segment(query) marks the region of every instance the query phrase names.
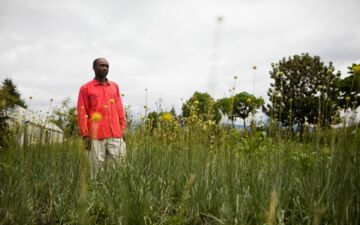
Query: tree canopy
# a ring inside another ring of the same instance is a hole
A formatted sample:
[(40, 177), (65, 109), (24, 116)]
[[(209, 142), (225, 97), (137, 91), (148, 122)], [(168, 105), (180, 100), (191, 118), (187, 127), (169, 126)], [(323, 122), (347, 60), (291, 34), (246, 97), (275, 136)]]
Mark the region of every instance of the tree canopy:
[(221, 119), (221, 115), (219, 110), (216, 106), (216, 103), (214, 99), (207, 93), (205, 93), (195, 92), (190, 99), (186, 101), (187, 102), (183, 104), (182, 109), (182, 113), (183, 117), (188, 117), (193, 114), (197, 115), (198, 116), (203, 120), (213, 120), (217, 122), (218, 123)]
[(217, 106), (222, 114), (227, 116), (231, 121), (233, 125), (236, 118), (240, 118), (243, 119), (244, 123), (244, 127), (246, 127), (245, 119), (249, 116), (250, 112), (251, 113), (255, 114), (256, 110), (260, 108), (264, 103), (264, 100), (260, 97), (258, 98), (246, 92), (242, 92), (230, 97), (226, 97), (222, 98), (217, 101)]
[(360, 64), (354, 64), (350, 67), (348, 67), (349, 72), (347, 72), (351, 75), (341, 80), (339, 83), (340, 96), (338, 105), (345, 110), (349, 108), (356, 109), (359, 105), (360, 107)]
[(260, 97), (258, 98), (246, 92), (242, 92), (235, 95), (234, 98), (233, 105), (234, 103), (233, 110), (233, 116), (235, 117), (242, 118), (244, 122), (244, 127), (246, 127), (245, 119), (249, 116), (250, 112), (254, 115), (257, 109), (258, 109), (264, 104), (264, 100)]
[(232, 96), (230, 97), (225, 97), (217, 100), (216, 105), (216, 106), (220, 111), (222, 114), (223, 115), (228, 117), (231, 121), (234, 126), (234, 121), (235, 119), (233, 110), (234, 106), (234, 97)]
[(310, 123), (319, 123), (324, 126), (329, 126), (337, 109), (337, 100), (339, 96), (338, 84), (340, 79), (340, 72), (335, 72), (335, 69), (331, 62), (327, 66), (322, 62), (319, 56), (310, 56), (307, 52), (306, 54), (296, 55), (288, 58), (284, 58), (277, 63), (273, 63), (270, 73), (272, 82), (268, 91), (269, 99), (271, 103), (264, 107), (263, 111), (272, 118), (276, 118), (286, 126), (296, 124), (302, 126), (306, 121)]
[(22, 98), (21, 100), (21, 95), (16, 86), (11, 79), (6, 78), (2, 83), (2, 86), (0, 90), (0, 110), (5, 109), (10, 107), (11, 108), (15, 106), (16, 105), (18, 105), (22, 107), (27, 108), (27, 105), (26, 105), (24, 100)]

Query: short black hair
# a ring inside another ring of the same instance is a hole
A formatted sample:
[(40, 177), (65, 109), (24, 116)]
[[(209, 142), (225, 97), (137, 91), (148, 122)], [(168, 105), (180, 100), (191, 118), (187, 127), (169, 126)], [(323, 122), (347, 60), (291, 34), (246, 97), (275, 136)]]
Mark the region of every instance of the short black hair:
[(93, 62), (93, 67), (95, 67), (96, 66), (98, 61), (103, 58), (96, 58)]

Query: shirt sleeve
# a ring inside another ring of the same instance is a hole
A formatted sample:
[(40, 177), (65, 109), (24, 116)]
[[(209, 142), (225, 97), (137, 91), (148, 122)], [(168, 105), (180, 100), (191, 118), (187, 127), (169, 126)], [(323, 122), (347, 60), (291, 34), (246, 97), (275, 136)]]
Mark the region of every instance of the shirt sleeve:
[(81, 87), (79, 93), (77, 105), (77, 119), (79, 130), (80, 135), (84, 137), (86, 136), (90, 136), (88, 126), (88, 122), (87, 124), (88, 119), (89, 109), (89, 105), (87, 96), (86, 91), (84, 87)]
[(126, 119), (124, 110), (122, 101), (119, 89), (117, 86), (117, 96), (118, 100), (116, 101), (117, 103), (117, 108), (119, 117), (119, 121), (121, 130), (121, 132), (125, 132), (124, 131), (126, 127)]

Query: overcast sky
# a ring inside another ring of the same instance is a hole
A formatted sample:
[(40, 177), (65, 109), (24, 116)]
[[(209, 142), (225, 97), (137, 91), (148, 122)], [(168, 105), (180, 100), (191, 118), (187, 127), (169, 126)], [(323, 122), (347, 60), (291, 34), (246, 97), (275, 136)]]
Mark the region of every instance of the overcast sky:
[[(246, 91), (267, 99), (266, 92), (270, 85), (269, 72), (272, 63), (286, 57), (307, 52), (311, 55), (318, 55), (327, 64), (332, 60), (336, 69), (341, 71), (343, 76), (347, 75), (347, 67), (354, 63), (360, 63), (360, 0), (354, 0), (177, 0), (138, 0), (88, 1), (52, 0), (0, 0), (0, 79), (11, 78), (28, 103), (28, 96), (33, 97), (29, 106), (35, 110), (46, 110), (52, 97), (57, 105), (67, 96), (71, 97), (73, 106), (76, 104), (79, 87), (93, 78), (92, 63), (93, 59), (104, 56), (110, 63), (109, 79), (119, 83), (120, 91), (125, 94), (124, 101), (125, 105), (131, 105), (134, 112), (142, 112), (145, 104), (145, 89), (148, 89), (148, 104), (152, 110), (156, 110), (155, 102), (162, 98), (161, 104), (164, 110), (169, 110), (173, 105), (180, 114), (182, 100), (187, 100), (195, 91), (208, 92), (216, 99), (229, 95), (229, 89), (235, 86), (235, 92)], [(253, 65), (258, 66), (254, 74)], [(255, 76), (255, 91), (253, 85)], [(235, 83), (234, 76), (238, 77)]]

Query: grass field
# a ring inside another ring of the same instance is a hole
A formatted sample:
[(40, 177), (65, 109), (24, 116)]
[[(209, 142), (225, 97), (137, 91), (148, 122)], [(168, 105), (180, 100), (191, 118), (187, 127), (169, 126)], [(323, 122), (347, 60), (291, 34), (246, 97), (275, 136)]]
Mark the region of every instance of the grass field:
[(311, 133), (305, 133), (302, 142), (298, 136), (286, 131), (270, 128), (265, 131), (253, 131), (249, 133), (243, 133), (237, 130), (195, 120), (183, 127), (174, 122), (165, 122), (158, 128), (153, 130), (145, 126), (141, 126), (126, 134), (127, 150), (127, 158), (115, 166), (109, 165), (93, 180), (89, 179), (86, 155), (80, 139), (76, 137), (60, 145), (30, 145), (25, 149), (15, 143), (0, 151), (0, 224), (351, 224), (360, 225), (360, 129), (351, 127), (334, 130), (318, 130)]

